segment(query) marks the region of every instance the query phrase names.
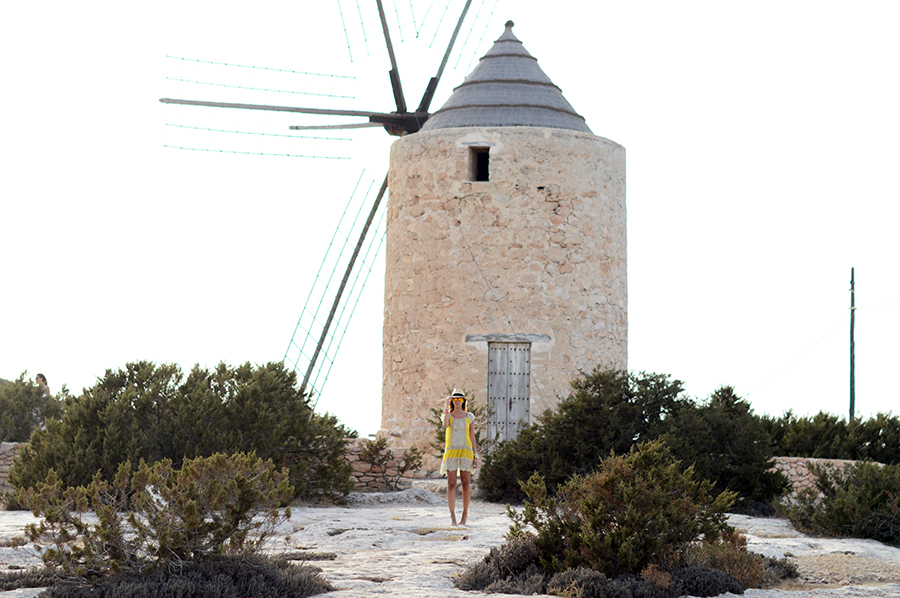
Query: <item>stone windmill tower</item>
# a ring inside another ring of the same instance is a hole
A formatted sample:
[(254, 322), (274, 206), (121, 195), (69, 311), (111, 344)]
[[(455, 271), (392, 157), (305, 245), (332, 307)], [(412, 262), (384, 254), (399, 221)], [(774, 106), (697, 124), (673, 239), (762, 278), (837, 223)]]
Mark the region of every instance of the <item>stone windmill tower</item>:
[(385, 294), (382, 428), (403, 443), (425, 447), (434, 438), (429, 409), (441, 407), (450, 387), (469, 389), (476, 403), (488, 403), (495, 413), (486, 424), (489, 437), (514, 438), (519, 427), (569, 393), (571, 379), (597, 365), (625, 369), (627, 356), (625, 148), (594, 134), (512, 32), (513, 22), (506, 23), (506, 30), (450, 99), (417, 131), (393, 143), (390, 162)]

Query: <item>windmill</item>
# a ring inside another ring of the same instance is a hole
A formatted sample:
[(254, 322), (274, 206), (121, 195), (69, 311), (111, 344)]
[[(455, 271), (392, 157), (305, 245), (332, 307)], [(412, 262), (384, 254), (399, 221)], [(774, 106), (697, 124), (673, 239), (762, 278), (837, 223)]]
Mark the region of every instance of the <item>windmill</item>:
[[(387, 18), (382, 0), (376, 0), (381, 29), (390, 61), (389, 79), (396, 110), (387, 112), (224, 102), (185, 99), (163, 98), (159, 101), (166, 104), (328, 116), (339, 116), (366, 119), (365, 122), (307, 125), (294, 125), (289, 128), (295, 131), (355, 129), (382, 126), (390, 135), (399, 136), (417, 132), (428, 119), (432, 102), (464, 22), (472, 4), (472, 0), (466, 0), (435, 75), (429, 79), (418, 106), (410, 111), (403, 89)], [(312, 319), (319, 327), (313, 348), (306, 349), (312, 328), (304, 330), (299, 321), (285, 355), (285, 363), (303, 375), (301, 386), (320, 393), (341, 340), (335, 340), (336, 328), (352, 314), (353, 306), (348, 307), (347, 293), (353, 291), (358, 281), (361, 260), (372, 253), (373, 235), (377, 237), (377, 215), (387, 189), (387, 175), (371, 201), (341, 277), (332, 279), (336, 287), (328, 306), (319, 298)], [(327, 309), (327, 315), (319, 315), (319, 308)], [(311, 292), (307, 304), (314, 302)], [(308, 339), (300, 340), (305, 332)], [(329, 364), (323, 367), (323, 360)]]

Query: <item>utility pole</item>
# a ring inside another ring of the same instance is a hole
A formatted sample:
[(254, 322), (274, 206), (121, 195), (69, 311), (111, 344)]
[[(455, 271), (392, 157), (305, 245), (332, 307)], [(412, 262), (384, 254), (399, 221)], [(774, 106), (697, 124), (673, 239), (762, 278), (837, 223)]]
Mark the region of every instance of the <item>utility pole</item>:
[(851, 266), (851, 278), (850, 285), (851, 301), (850, 308), (851, 312), (850, 317), (850, 397), (849, 418), (851, 422), (854, 420), (855, 404), (855, 342), (854, 338), (855, 316), (855, 293), (854, 270)]

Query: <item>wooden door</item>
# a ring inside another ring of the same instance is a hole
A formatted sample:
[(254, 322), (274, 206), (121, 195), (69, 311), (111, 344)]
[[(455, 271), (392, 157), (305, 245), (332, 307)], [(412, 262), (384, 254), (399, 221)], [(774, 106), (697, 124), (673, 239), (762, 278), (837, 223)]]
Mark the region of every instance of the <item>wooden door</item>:
[(530, 342), (490, 342), (488, 346), (489, 350), (488, 379), (488, 403), (492, 412), (489, 418), (487, 427), (488, 439), (499, 441), (516, 439), (519, 427), (530, 422)]

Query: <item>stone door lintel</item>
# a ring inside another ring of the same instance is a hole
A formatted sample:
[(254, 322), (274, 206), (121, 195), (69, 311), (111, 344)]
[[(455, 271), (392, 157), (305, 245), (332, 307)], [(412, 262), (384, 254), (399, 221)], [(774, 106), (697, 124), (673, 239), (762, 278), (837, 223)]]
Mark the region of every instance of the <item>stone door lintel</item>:
[(526, 333), (498, 333), (476, 334), (470, 334), (465, 337), (465, 343), (494, 342), (515, 342), (542, 343), (551, 342), (551, 338), (548, 334), (534, 333)]

